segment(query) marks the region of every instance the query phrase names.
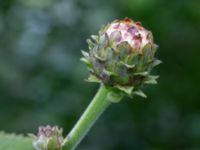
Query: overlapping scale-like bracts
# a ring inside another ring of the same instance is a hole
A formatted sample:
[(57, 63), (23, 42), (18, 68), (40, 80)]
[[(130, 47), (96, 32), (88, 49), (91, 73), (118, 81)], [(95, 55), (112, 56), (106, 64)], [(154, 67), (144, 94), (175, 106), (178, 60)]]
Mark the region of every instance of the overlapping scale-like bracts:
[(141, 91), (141, 87), (145, 84), (157, 84), (156, 79), (159, 77), (157, 76), (150, 75), (151, 69), (162, 62), (154, 58), (157, 47), (154, 43), (152, 33), (143, 27), (140, 22), (135, 22), (128, 18), (121, 20), (116, 20), (102, 27), (97, 36), (91, 36), (91, 39), (87, 40), (89, 47), (89, 52), (82, 51), (84, 56), (82, 59), (87, 65), (90, 72), (90, 75), (87, 81), (94, 82), (104, 83), (103, 84), (119, 93), (125, 93), (132, 97), (135, 94), (145, 97), (147, 96)]

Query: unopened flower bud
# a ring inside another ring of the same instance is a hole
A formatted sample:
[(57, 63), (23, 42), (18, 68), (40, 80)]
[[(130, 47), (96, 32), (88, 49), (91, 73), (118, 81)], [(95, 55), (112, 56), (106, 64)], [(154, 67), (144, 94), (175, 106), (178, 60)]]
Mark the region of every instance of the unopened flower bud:
[(162, 62), (154, 57), (157, 47), (154, 43), (152, 33), (143, 27), (140, 22), (135, 22), (128, 18), (121, 20), (116, 20), (109, 24), (101, 28), (98, 36), (91, 36), (91, 39), (88, 40), (89, 52), (82, 51), (84, 56), (82, 59), (87, 65), (90, 71), (90, 75), (87, 81), (94, 82), (98, 82), (102, 83), (108, 87), (119, 93), (125, 93), (132, 97), (135, 94), (146, 97), (144, 93), (141, 90), (141, 86), (145, 84), (155, 84), (158, 76), (150, 75), (151, 69)]
[(57, 126), (51, 127), (52, 126), (48, 126), (44, 127), (39, 127), (39, 129), (36, 137), (35, 135), (34, 138), (33, 145), (36, 150), (62, 150), (63, 142), (64, 140), (62, 134), (63, 130), (58, 128)]

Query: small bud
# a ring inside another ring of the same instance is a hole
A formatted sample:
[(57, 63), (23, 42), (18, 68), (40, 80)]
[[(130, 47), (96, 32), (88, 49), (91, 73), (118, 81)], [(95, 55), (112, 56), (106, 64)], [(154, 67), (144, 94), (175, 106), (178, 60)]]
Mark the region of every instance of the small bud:
[(92, 36), (91, 40), (88, 40), (89, 48), (89, 52), (83, 52), (84, 57), (82, 59), (87, 65), (90, 72), (90, 76), (87, 81), (94, 82), (100, 82), (117, 92), (126, 94), (130, 96), (137, 95), (142, 95), (143, 98), (145, 94), (141, 91), (141, 87), (145, 84), (155, 84), (157, 79), (150, 75), (152, 69), (161, 62), (154, 57), (157, 47), (154, 43), (152, 33), (143, 27), (140, 22), (135, 22), (128, 18), (121, 20), (116, 20), (112, 22), (101, 28), (98, 36)]
[(34, 138), (33, 145), (36, 150), (62, 150), (63, 142), (64, 140), (62, 134), (63, 131), (62, 128), (60, 130), (57, 126), (51, 127), (52, 126), (48, 126), (44, 127), (39, 127), (39, 129), (36, 137), (35, 135)]

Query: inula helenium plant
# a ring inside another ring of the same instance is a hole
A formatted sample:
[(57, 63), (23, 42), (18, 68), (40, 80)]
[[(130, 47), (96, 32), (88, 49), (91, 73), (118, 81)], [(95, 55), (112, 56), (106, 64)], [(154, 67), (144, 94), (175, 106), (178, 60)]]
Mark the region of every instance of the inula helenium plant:
[(151, 75), (151, 72), (154, 67), (162, 62), (155, 58), (155, 54), (158, 46), (154, 43), (152, 33), (143, 27), (140, 22), (135, 22), (128, 18), (121, 20), (116, 20), (106, 25), (101, 28), (98, 35), (92, 35), (90, 39), (87, 40), (89, 49), (88, 51), (82, 51), (83, 57), (80, 59), (86, 63), (90, 74), (87, 81), (100, 83), (100, 88), (86, 110), (64, 140), (62, 137), (62, 131), (56, 127), (45, 127), (39, 128), (38, 136), (34, 138), (33, 144), (36, 150), (74, 150), (85, 136), (97, 119), (106, 109), (110, 104), (118, 102), (126, 95), (130, 97), (137, 95), (144, 97), (147, 97), (142, 91), (142, 86), (146, 84), (157, 84), (156, 80), (159, 76)]

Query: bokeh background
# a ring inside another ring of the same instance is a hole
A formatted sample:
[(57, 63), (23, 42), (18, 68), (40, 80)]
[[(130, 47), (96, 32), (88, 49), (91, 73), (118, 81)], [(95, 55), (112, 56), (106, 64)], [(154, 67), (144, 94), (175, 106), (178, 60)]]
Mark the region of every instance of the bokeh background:
[(25, 133), (36, 132), (39, 125), (58, 125), (64, 128), (65, 135), (67, 134), (88, 104), (99, 86), (83, 81), (87, 76), (86, 66), (79, 60), (81, 56), (80, 49), (87, 50), (87, 45), (85, 41), (91, 34), (96, 34), (101, 25), (118, 18), (130, 17), (137, 21), (141, 21), (144, 26), (153, 31), (155, 41), (159, 46), (158, 56), (164, 63), (154, 72), (160, 74), (159, 84), (156, 86), (151, 86), (144, 88), (149, 98), (145, 99), (138, 97), (134, 99), (125, 98), (121, 103), (113, 105), (106, 112), (97, 122), (88, 135), (76, 150), (196, 150), (200, 150), (200, 59), (200, 0), (195, 0), (79, 0), (0, 0), (0, 129), (8, 132)]

